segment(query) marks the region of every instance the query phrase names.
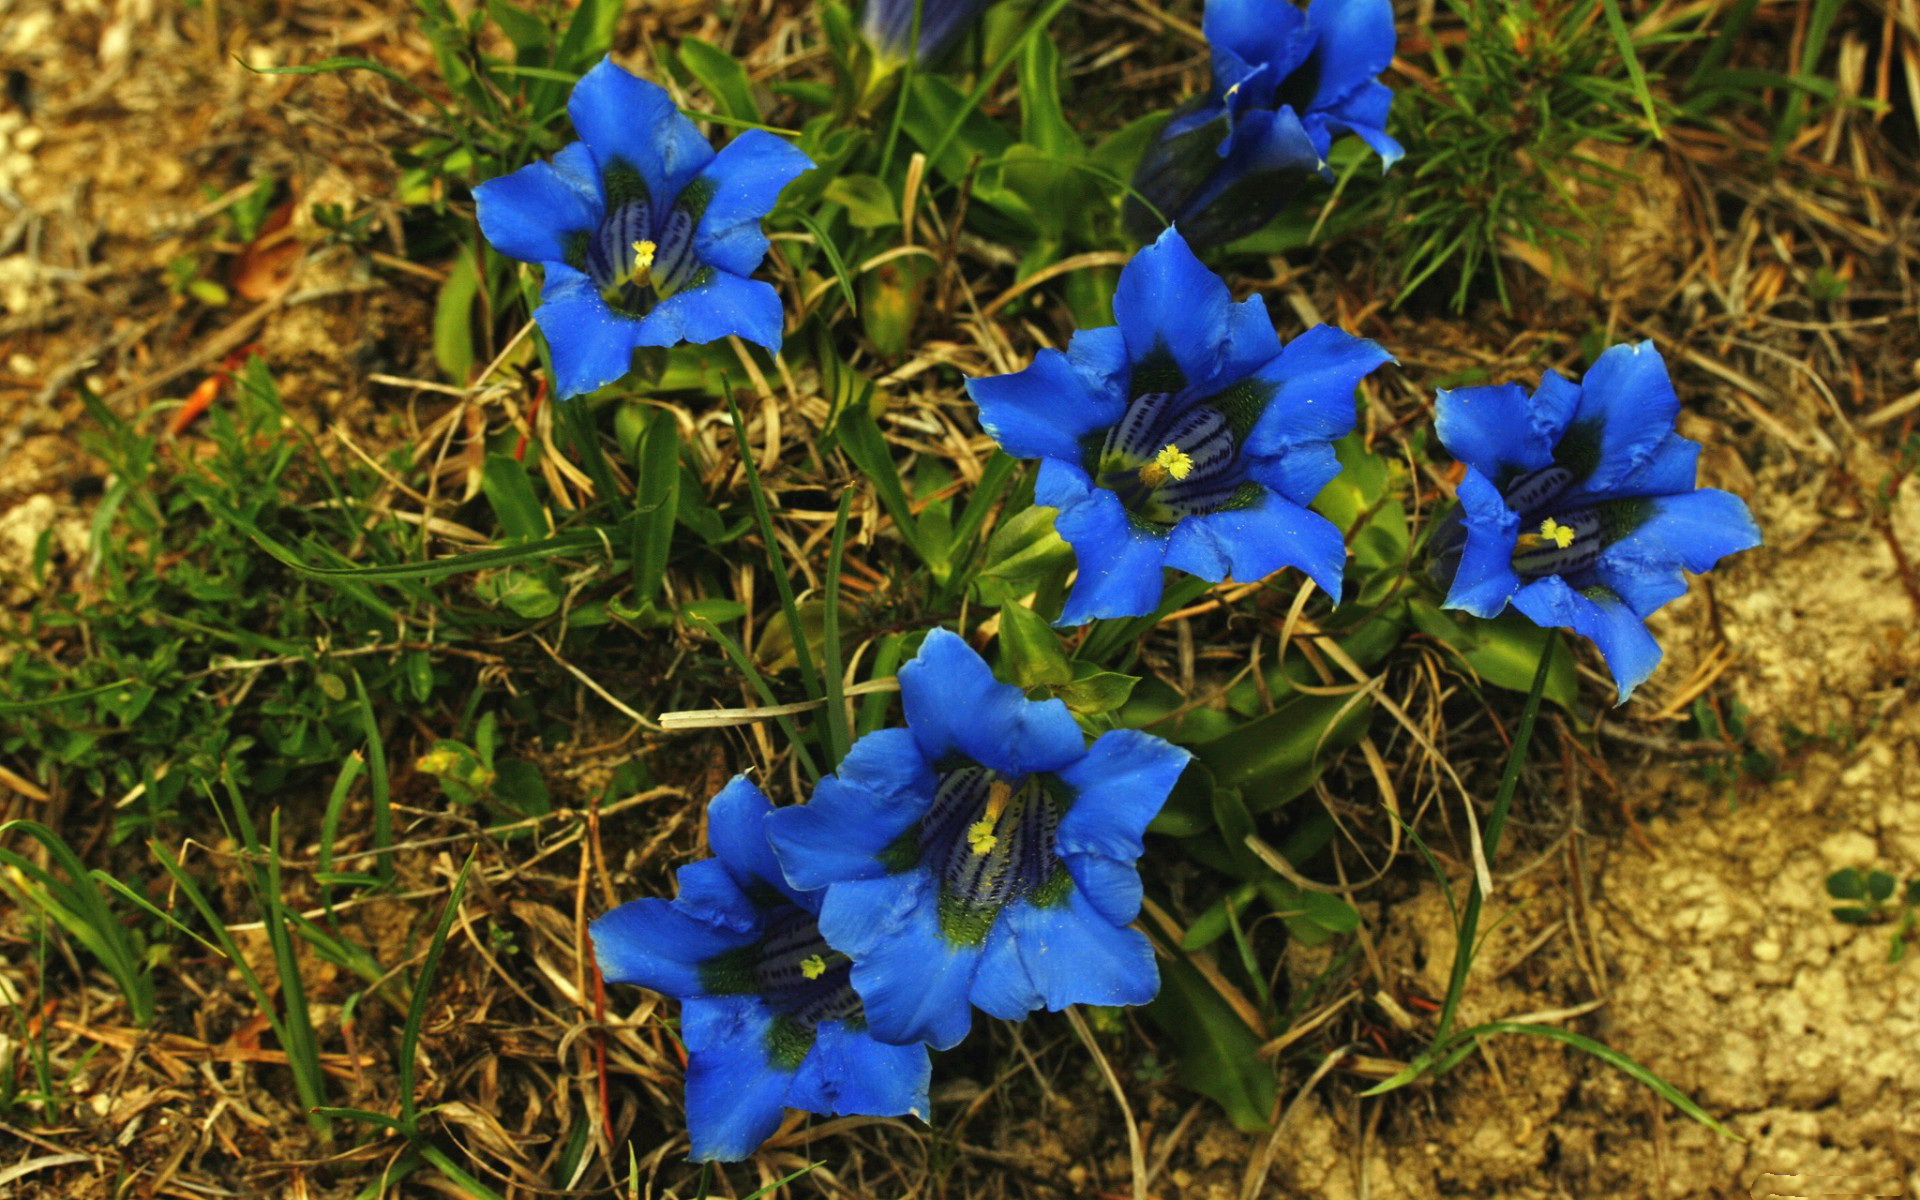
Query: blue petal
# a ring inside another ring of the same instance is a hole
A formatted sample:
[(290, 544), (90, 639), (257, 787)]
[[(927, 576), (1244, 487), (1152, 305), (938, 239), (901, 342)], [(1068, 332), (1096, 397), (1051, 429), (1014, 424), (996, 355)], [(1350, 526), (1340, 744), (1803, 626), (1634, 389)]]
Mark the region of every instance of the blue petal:
[(1044, 1005), (1045, 999), (1032, 982), (1020, 957), (1009, 922), (997, 919), (989, 932), (972, 977), (969, 998), (973, 1006), (993, 1017), (1004, 1020), (1020, 1020)]
[(762, 262), (769, 244), (761, 228), (761, 220), (771, 211), (787, 183), (814, 165), (804, 153), (779, 137), (761, 130), (749, 130), (724, 147), (699, 173), (698, 178), (714, 188), (695, 231), (695, 252), (700, 261), (739, 276), (750, 276)]
[(1174, 528), (1167, 544), (1165, 564), (1213, 582), (1253, 582), (1289, 565), (1305, 572), (1337, 603), (1341, 594), (1346, 548), (1340, 531), (1327, 519), (1287, 499), (1265, 490), (1254, 505), (1183, 519)]
[(967, 391), (979, 408), (981, 425), (1008, 454), (1022, 458), (1052, 457), (1078, 462), (1083, 454), (1081, 439), (1091, 432), (1113, 425), (1124, 412), (1124, 401), (1119, 394), (1090, 388), (1087, 380), (1066, 355), (1051, 349), (1041, 349), (1030, 366), (1018, 373), (966, 380)]
[(716, 858), (742, 889), (751, 890), (756, 884), (775, 888), (798, 906), (814, 912), (818, 902), (789, 885), (769, 840), (768, 818), (775, 811), (769, 798), (744, 775), (737, 775), (707, 804), (708, 842)]
[(1653, 514), (1629, 534), (1608, 546), (1602, 561), (1629, 560), (1676, 563), (1697, 574), (1709, 571), (1724, 556), (1760, 545), (1763, 538), (1742, 498), (1728, 492), (1710, 488), (1650, 499)]
[(711, 858), (685, 865), (676, 871), (677, 891), (673, 907), (695, 919), (744, 936), (757, 936), (763, 925), (764, 915), (761, 907), (748, 895), (736, 873), (718, 858)]
[(835, 774), (819, 781), (807, 805), (776, 810), (768, 821), (769, 837), (789, 883), (800, 889), (818, 888), (840, 880), (876, 878), (888, 872), (879, 860), (881, 851), (920, 820), (929, 807), (937, 781), (911, 730), (902, 728), (878, 730), (857, 740)]
[(1113, 298), (1113, 311), (1135, 369), (1158, 350), (1170, 354), (1190, 386), (1205, 387), (1216, 378), (1224, 358), (1232, 299), (1226, 284), (1199, 262), (1177, 230), (1170, 228), (1123, 267)]
[(1268, 364), (1283, 352), (1281, 340), (1262, 297), (1252, 296), (1230, 308), (1226, 357), (1221, 370), (1221, 382), (1227, 385), (1239, 382)]
[(1249, 434), (1245, 448), (1250, 455), (1278, 457), (1297, 446), (1334, 440), (1352, 430), (1355, 422), (1355, 391), (1359, 381), (1382, 364), (1393, 361), (1392, 356), (1372, 340), (1359, 338), (1331, 326), (1319, 325), (1305, 332), (1256, 373), (1257, 378), (1277, 388)]
[(952, 945), (940, 932), (933, 881), (925, 872), (915, 871), (885, 878), (837, 883), (828, 888), (818, 927), (830, 946), (852, 958), (851, 984), (860, 996), (873, 1036), (896, 1045), (925, 1041), (937, 1049), (947, 1049), (965, 1037), (972, 1019), (967, 995), (981, 948)]
[(1671, 495), (1693, 491), (1696, 485), (1698, 460), (1701, 449), (1699, 444), (1676, 433), (1669, 435), (1643, 466), (1616, 482), (1612, 490), (1617, 494), (1646, 496)]
[(1465, 527), (1465, 543), (1443, 607), (1463, 610), (1483, 618), (1498, 616), (1522, 582), (1511, 564), (1519, 532), (1519, 516), (1510, 510), (1496, 488), (1473, 466), (1468, 467), (1457, 492)]
[(862, 7), (861, 31), (883, 61), (896, 63), (911, 57), (920, 62), (929, 62), (936, 58), (969, 27), (988, 0), (925, 0), (917, 5), (920, 10), (919, 43), (910, 46), (917, 0), (867, 0)]
[(793, 1074), (769, 1062), (766, 1041), (771, 1015), (757, 999), (732, 997), (688, 1002), (682, 1011), (682, 1038), (689, 1051), (686, 1090), (687, 1117), (693, 1161), (739, 1161), (747, 1158), (779, 1127)]
[(1370, 82), (1363, 85), (1351, 95), (1330, 106), (1323, 116), (1326, 125), (1335, 132), (1348, 132), (1358, 137), (1381, 157), (1383, 172), (1404, 156), (1404, 147), (1384, 131), (1392, 95), (1388, 88), (1376, 82)]
[(1309, 442), (1290, 447), (1277, 457), (1248, 455), (1244, 459), (1248, 478), (1296, 504), (1309, 505), (1341, 471), (1342, 466), (1330, 442)]
[(925, 1045), (891, 1045), (880, 1042), (863, 1029), (851, 1028), (847, 1022), (835, 1021), (819, 1025), (815, 1042), (795, 1074), (786, 1094), (787, 1106), (824, 1115), (916, 1116), (925, 1121), (929, 1116), (930, 1061)]
[(782, 344), (783, 310), (778, 294), (770, 284), (718, 270), (703, 271), (704, 281), (663, 300), (638, 323), (635, 344), (645, 346), (670, 346), (683, 342), (703, 344), (736, 335), (778, 354)]
[(1663, 653), (1641, 618), (1616, 595), (1601, 586), (1577, 593), (1559, 576), (1547, 576), (1520, 589), (1512, 598), (1513, 606), (1540, 626), (1569, 628), (1595, 642), (1616, 679), (1619, 703), (1624, 703), (1636, 687), (1649, 677), (1660, 661)]
[(1002, 911), (1000, 922), (1008, 924), (1024, 970), (1050, 1011), (1058, 1011), (1072, 1004), (1131, 1005), (1147, 1003), (1158, 992), (1159, 980), (1150, 945), (1143, 934), (1107, 920), (1074, 888), (1064, 903), (1042, 908), (1022, 900)]
[(602, 976), (609, 982), (640, 985), (681, 999), (703, 993), (698, 964), (719, 954), (753, 943), (758, 934), (732, 931), (691, 916), (660, 898), (645, 898), (619, 906), (590, 923), (589, 933)]
[(715, 156), (713, 150), (692, 122), (678, 111), (667, 92), (657, 85), (634, 76), (605, 58), (578, 81), (568, 101), (568, 112), (580, 137), (589, 145), (603, 171), (619, 159), (639, 172), (648, 189), (656, 214), (663, 214), (694, 176)]
[(1719, 489), (1700, 490), (1650, 499), (1653, 514), (1635, 530), (1607, 547), (1596, 565), (1600, 579), (1643, 618), (1686, 591), (1686, 581), (1679, 568), (1698, 574), (1709, 570), (1724, 556), (1761, 544), (1761, 535), (1742, 499)]
[(937, 626), (927, 635), (916, 657), (898, 672), (907, 723), (928, 762), (940, 763), (956, 754), (1010, 777), (1058, 770), (1085, 754), (1085, 739), (1066, 704), (1058, 699), (1031, 702), (1018, 687), (996, 681), (985, 661), (960, 637)]
[[(1202, 30), (1217, 65), (1222, 58), (1241, 65), (1239, 75), (1263, 65), (1271, 78), (1264, 87), (1269, 97), (1274, 87), (1304, 59), (1310, 46), (1306, 15), (1286, 0), (1208, 0), (1204, 8)], [(1242, 80), (1235, 78), (1223, 81), (1223, 90)]]
[(1599, 440), (1599, 462), (1590, 475), (1578, 482), (1589, 493), (1605, 493), (1647, 466), (1662, 449), (1673, 432), (1679, 404), (1663, 360), (1651, 342), (1617, 345), (1603, 352), (1581, 381), (1579, 401), (1573, 420), (1574, 426), (1597, 425)]
[(1492, 481), (1545, 467), (1553, 462), (1553, 448), (1561, 429), (1543, 426), (1542, 414), (1521, 384), (1506, 384), (1437, 390), (1436, 425), (1439, 440), (1452, 457)]
[[(1210, 199), (1245, 177), (1266, 178), (1268, 186), (1281, 189), (1280, 202), (1284, 204), (1286, 176), (1300, 176), (1319, 170), (1329, 145), (1323, 128), (1317, 138), (1292, 107), (1249, 112), (1235, 124), (1228, 142), (1221, 147), (1222, 167), (1216, 180), (1212, 182)], [(1277, 211), (1278, 204), (1268, 206)]]
[(611, 310), (587, 275), (558, 262), (547, 264), (541, 303), (534, 316), (550, 347), (557, 397), (562, 400), (595, 390), (621, 378), (628, 371), (641, 324)]
[[(1055, 523), (1056, 530), (1075, 550), (1078, 572), (1056, 625), (1073, 626), (1101, 617), (1128, 617), (1149, 614), (1160, 604), (1168, 538), (1133, 525), (1120, 499), (1109, 490), (1093, 487), (1082, 501), (1060, 510)], [(1043, 485), (1057, 460), (1043, 461), (1040, 478)], [(1041, 488), (1036, 488), (1036, 501), (1040, 501)]]
[(1149, 822), (1156, 816), (1191, 757), (1189, 751), (1138, 730), (1113, 730), (1099, 736), (1082, 759), (1056, 773), (1075, 798), (1059, 825), (1054, 845), (1091, 901), (1109, 919), (1123, 924), (1137, 916), (1141, 891), (1136, 862), (1144, 851), (1143, 836)]
[(1391, 64), (1397, 46), (1391, 0), (1311, 0), (1307, 12), (1307, 23), (1314, 33), (1320, 69), (1314, 107), (1324, 107), (1357, 91), (1370, 82)]
[[(594, 231), (602, 216), (602, 205), (595, 180), (567, 167), (576, 157), (563, 153), (554, 163), (534, 162), (505, 176), (485, 181), (473, 189), (479, 226), (490, 244), (503, 255), (527, 262), (564, 261), (564, 238), (569, 233)], [(585, 149), (583, 143), (575, 143), (566, 150)]]

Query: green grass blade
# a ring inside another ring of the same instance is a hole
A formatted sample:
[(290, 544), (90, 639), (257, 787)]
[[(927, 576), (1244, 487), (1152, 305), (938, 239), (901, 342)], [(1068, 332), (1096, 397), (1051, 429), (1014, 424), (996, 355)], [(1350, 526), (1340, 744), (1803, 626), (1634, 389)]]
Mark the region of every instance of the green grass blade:
[(848, 488), (842, 492), (831, 540), (826, 579), (823, 645), (826, 712), (830, 764), (836, 767), (845, 756), (850, 745), (844, 697), (843, 664), (840, 642), (839, 600), (841, 571), (844, 554), (846, 531), (854, 492)]
[(1579, 1049), (1612, 1066), (1653, 1090), (1686, 1115), (1722, 1136), (1738, 1141), (1746, 1140), (1704, 1110), (1681, 1090), (1624, 1053), (1594, 1039), (1555, 1026), (1498, 1020), (1461, 1031), (1459, 1037), (1466, 1039), (1489, 1033), (1519, 1033), (1556, 1040)]
[(17, 830), (39, 842), (65, 875), (64, 881), (12, 850), (0, 849), (0, 863), (17, 872), (24, 885), (0, 874), (0, 886), (10, 891), (34, 889), (18, 899), (24, 905), (31, 902), (82, 944), (104, 967), (120, 989), (136, 1025), (144, 1027), (153, 1019), (155, 1007), (154, 987), (142, 957), (101, 890), (102, 873), (89, 871), (71, 847), (50, 827), (25, 819), (0, 824), (0, 839)]
[(1653, 139), (1662, 140), (1664, 136), (1661, 129), (1654, 100), (1638, 57), (1630, 29), (1627, 25), (1618, 0), (1601, 0), (1606, 20), (1629, 76), (1636, 96), (1640, 103)]
[(418, 1042), (434, 977), (454, 919), (458, 911), (473, 860), (471, 853), (460, 871), (437, 923), (414, 983), (399, 1047), (397, 1066), (401, 1129), (410, 1137), (417, 1137), (419, 1132), (419, 1114), (415, 1092), (416, 1059)]
[(422, 1144), (419, 1149), (421, 1156), (443, 1174), (446, 1178), (467, 1195), (477, 1200), (504, 1200), (499, 1194), (457, 1165), (444, 1153), (430, 1144)]
[[(717, 623), (697, 613), (688, 613), (688, 619), (704, 629), (716, 640), (735, 667), (750, 684), (765, 706), (773, 707), (779, 703), (768, 684), (740, 645), (721, 630)], [(821, 774), (788, 715), (779, 715), (775, 719), (809, 778), (817, 780)]]
[(393, 869), (389, 854), (392, 844), (391, 800), (389, 771), (382, 738), (369, 694), (358, 672), (354, 671), (351, 676), (354, 686), (360, 724), (366, 741), (374, 831), (375, 849), (381, 852), (376, 859), (376, 872), (384, 881), (391, 882)]
[(744, 419), (729, 384), (724, 384), (728, 407), (754, 509), (761, 531), (770, 568), (788, 625), (798, 667), (809, 699), (822, 697), (821, 685), (798, 609), (757, 465), (749, 441)]
[(827, 258), (851, 313), (858, 315), (858, 305), (852, 277), (837, 247), (824, 228), (813, 215), (795, 209), (783, 210), (781, 215), (795, 220), (811, 233)]

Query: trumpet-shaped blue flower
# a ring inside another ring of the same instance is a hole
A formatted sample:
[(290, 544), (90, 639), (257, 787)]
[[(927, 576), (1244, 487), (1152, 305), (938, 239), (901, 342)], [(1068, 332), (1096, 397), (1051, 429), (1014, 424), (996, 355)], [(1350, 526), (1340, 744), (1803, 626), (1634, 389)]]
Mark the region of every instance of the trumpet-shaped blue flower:
[[(1404, 151), (1384, 130), (1392, 93), (1375, 79), (1393, 59), (1395, 40), (1391, 0), (1312, 0), (1304, 13), (1288, 0), (1207, 0), (1202, 26), (1211, 51), (1211, 90), (1178, 110), (1145, 153), (1133, 186), (1198, 247), (1211, 246), (1254, 231), (1272, 219), (1312, 174), (1330, 175), (1324, 164), (1335, 137), (1348, 132), (1360, 137), (1389, 167)], [(1132, 202), (1128, 220), (1143, 238), (1159, 227), (1143, 205)]]
[(589, 929), (602, 974), (610, 982), (639, 984), (681, 1000), (681, 1038), (689, 1054), (686, 1084), (688, 1122), (694, 1160), (742, 1160), (776, 1130), (787, 1107), (825, 1114), (927, 1117), (930, 1067), (925, 1046), (884, 1044), (869, 1033), (860, 999), (849, 985), (849, 962), (822, 939), (817, 922), (820, 896), (789, 887), (769, 847), (765, 821), (772, 808), (766, 796), (744, 777), (735, 777), (708, 805), (708, 838), (716, 857), (680, 868), (678, 896), (671, 902), (648, 898), (627, 903), (595, 920)]
[(559, 398), (595, 390), (625, 375), (635, 347), (709, 342), (734, 334), (778, 353), (782, 339), (782, 307), (772, 286), (749, 278), (769, 249), (759, 224), (787, 183), (813, 165), (803, 153), (770, 133), (746, 131), (717, 154), (661, 88), (604, 60), (582, 76), (569, 98), (568, 111), (581, 140), (562, 149), (551, 163), (536, 162), (474, 189), (480, 228), (496, 250), (509, 257), (545, 266), (545, 280), (536, 319), (550, 345)]
[(863, 736), (805, 806), (778, 810), (769, 820), (772, 844), (792, 886), (825, 888), (819, 927), (829, 944), (852, 959), (851, 979), (877, 1038), (952, 1046), (967, 1033), (973, 1007), (1008, 1020), (1077, 1003), (1142, 1004), (1158, 991), (1158, 974), (1145, 936), (1127, 927), (1141, 906), (1142, 886), (1136, 866), (1146, 829), (1190, 757), (1186, 751), (1137, 730), (1108, 731), (1090, 746), (1062, 701), (1030, 702), (1016, 687), (996, 682), (985, 662), (956, 635), (936, 628), (899, 676), (908, 725)]
[[(907, 61), (932, 62), (958, 40), (987, 6), (990, 0), (866, 0), (861, 12), (861, 31), (885, 66)], [(913, 32), (916, 8), (919, 12), (919, 35), (916, 43)]]
[(1687, 590), (1685, 571), (1704, 573), (1726, 555), (1761, 544), (1761, 535), (1742, 500), (1728, 492), (1694, 486), (1700, 446), (1674, 431), (1679, 404), (1662, 358), (1650, 342), (1605, 350), (1579, 384), (1549, 373), (1531, 397), (1516, 383), (1439, 391), (1437, 421), (1440, 442), (1465, 466), (1457, 508), (1435, 535), (1435, 572), (1449, 590), (1445, 606), (1492, 618), (1510, 604), (1542, 627), (1568, 627), (1596, 642), (1616, 679), (1620, 703), (1651, 674), (1663, 654), (1643, 619)]
[(1059, 509), (1056, 528), (1075, 549), (1079, 570), (1060, 623), (1150, 613), (1161, 600), (1163, 565), (1213, 581), (1258, 579), (1287, 565), (1303, 570), (1338, 600), (1346, 552), (1339, 529), (1305, 507), (1340, 470), (1330, 442), (1353, 428), (1356, 382), (1391, 357), (1379, 345), (1322, 325), (1283, 346), (1259, 297), (1233, 304), (1226, 284), (1198, 262), (1177, 231), (1169, 230), (1124, 267), (1113, 302), (1117, 326), (1076, 332), (1066, 353), (1043, 348), (1023, 372), (967, 381), (986, 430), (1012, 455), (1041, 459), (1035, 502)]

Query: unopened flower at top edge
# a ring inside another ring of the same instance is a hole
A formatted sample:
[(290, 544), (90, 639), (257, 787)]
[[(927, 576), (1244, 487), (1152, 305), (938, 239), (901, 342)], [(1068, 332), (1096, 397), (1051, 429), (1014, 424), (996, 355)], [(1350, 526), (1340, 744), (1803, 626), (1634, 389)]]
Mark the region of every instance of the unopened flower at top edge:
[(1141, 839), (1189, 759), (1188, 752), (1140, 730), (1107, 731), (1090, 745), (1065, 705), (1057, 699), (1037, 702), (994, 678), (986, 663), (958, 635), (936, 628), (899, 675), (907, 727), (879, 730), (861, 738), (805, 805), (777, 810), (768, 820), (774, 849), (791, 885), (825, 888), (819, 927), (830, 945), (852, 958), (851, 978), (875, 1035), (894, 1042), (920, 1038), (945, 1049), (965, 1037), (974, 1007), (1007, 1020), (1077, 1004), (1143, 1004), (1158, 991), (1158, 974), (1145, 936), (1127, 927), (1142, 906)]
[(1723, 490), (1695, 487), (1699, 445), (1674, 431), (1679, 402), (1661, 356), (1651, 343), (1616, 345), (1603, 353), (1578, 384), (1549, 372), (1531, 396), (1517, 383), (1439, 391), (1436, 421), (1441, 442), (1466, 469), (1458, 490), (1459, 507), (1434, 536), (1435, 574), (1448, 589), (1446, 606), (1489, 618), (1511, 605), (1541, 627), (1569, 627), (1597, 644), (1614, 675), (1622, 704), (1663, 656), (1644, 619), (1687, 590), (1685, 571), (1704, 573), (1729, 554), (1761, 544), (1761, 535), (1742, 499)]
[(627, 372), (633, 349), (739, 336), (777, 353), (781, 345), (783, 316), (779, 296), (769, 284), (748, 278), (764, 258), (769, 244), (759, 225), (787, 183), (814, 164), (798, 149), (765, 131), (747, 130), (717, 153), (662, 89), (604, 60), (581, 77), (568, 100), (569, 115), (581, 140), (561, 149), (550, 164), (538, 161), (474, 189), (480, 229), (502, 255), (545, 266), (545, 279), (536, 319), (551, 348), (558, 397), (565, 399), (611, 383)]
[[(1132, 182), (1135, 189), (1200, 250), (1258, 230), (1272, 219), (1311, 176), (1328, 174), (1325, 163), (1335, 137), (1352, 132), (1380, 156), (1384, 170), (1404, 154), (1385, 129), (1392, 92), (1375, 78), (1392, 62), (1396, 42), (1390, 0), (1314, 0), (1304, 12), (1287, 0), (1208, 0), (1202, 20), (1211, 55), (1212, 88), (1177, 111), (1146, 152)], [(1129, 200), (1128, 224), (1144, 239), (1161, 227), (1144, 205)]]
[(1161, 599), (1163, 565), (1213, 581), (1255, 581), (1285, 566), (1301, 569), (1338, 601), (1346, 554), (1340, 530), (1305, 507), (1340, 470), (1330, 443), (1353, 428), (1356, 383), (1391, 357), (1378, 344), (1320, 325), (1283, 347), (1260, 297), (1233, 304), (1227, 285), (1198, 262), (1178, 232), (1170, 229), (1123, 268), (1113, 301), (1116, 326), (1077, 331), (1065, 353), (1043, 348), (1028, 369), (1012, 374), (967, 381), (986, 429), (1010, 455), (1041, 459), (1035, 503), (1058, 508), (1057, 530), (1075, 549), (1079, 570), (1059, 623), (1151, 613)]
[[(933, 62), (962, 36), (991, 0), (865, 0), (861, 11), (860, 30), (883, 64), (898, 64), (910, 60), (920, 63)], [(918, 39), (913, 39), (916, 8), (919, 20)]]
[(787, 884), (769, 847), (765, 820), (772, 807), (766, 796), (744, 777), (735, 777), (708, 805), (708, 838), (716, 857), (680, 868), (678, 894), (672, 902), (651, 898), (632, 901), (594, 920), (590, 932), (602, 974), (609, 982), (640, 984), (682, 1001), (680, 1035), (689, 1055), (685, 1091), (693, 1160), (744, 1159), (778, 1128), (785, 1107), (832, 1115), (928, 1116), (929, 1062), (925, 1046), (884, 1044), (870, 1035), (859, 997), (849, 985), (849, 962), (822, 939), (816, 920), (822, 894), (798, 892)]

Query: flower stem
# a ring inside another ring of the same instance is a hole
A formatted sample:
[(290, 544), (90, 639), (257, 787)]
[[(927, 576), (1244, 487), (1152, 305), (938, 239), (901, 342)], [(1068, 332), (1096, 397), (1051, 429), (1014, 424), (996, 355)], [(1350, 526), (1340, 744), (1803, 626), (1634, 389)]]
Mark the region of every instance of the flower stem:
[[(1483, 835), (1483, 852), (1489, 864), (1495, 856), (1537, 717), (1558, 638), (1557, 632), (1549, 629), (1545, 639), (1539, 661)], [(1447, 994), (1444, 1000), (1429, 1053), (1436, 1051), (1447, 1041), (1463, 993), (1476, 946), (1477, 928), (1485, 898), (1476, 872), (1462, 916)]]

